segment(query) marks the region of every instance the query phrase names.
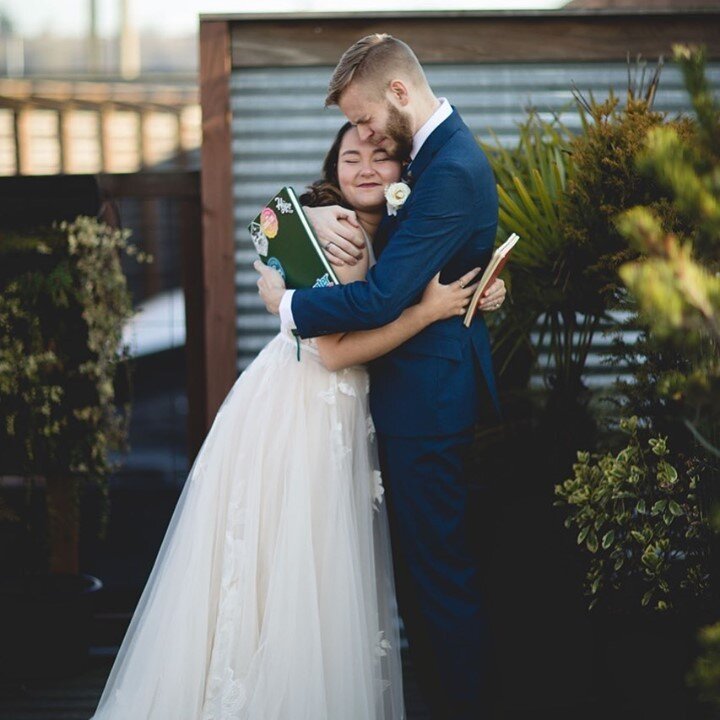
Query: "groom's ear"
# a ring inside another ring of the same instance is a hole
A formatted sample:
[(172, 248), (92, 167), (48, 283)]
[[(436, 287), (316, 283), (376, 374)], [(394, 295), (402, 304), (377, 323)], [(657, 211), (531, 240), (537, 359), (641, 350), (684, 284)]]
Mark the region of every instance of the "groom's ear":
[(399, 79), (395, 79), (389, 82), (387, 90), (394, 102), (404, 107), (409, 103), (408, 84)]

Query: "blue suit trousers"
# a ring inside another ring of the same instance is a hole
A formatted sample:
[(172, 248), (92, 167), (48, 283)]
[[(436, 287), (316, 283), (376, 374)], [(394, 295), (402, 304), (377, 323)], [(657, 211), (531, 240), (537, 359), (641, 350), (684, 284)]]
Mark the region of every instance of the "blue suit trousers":
[(396, 437), (378, 434), (378, 442), (390, 521), (399, 609), (409, 642), (412, 664), (421, 689), (435, 720), (482, 720), (490, 717), (490, 681), (493, 665), (493, 644), (487, 610), (482, 597), (479, 558), (470, 541), (468, 458), (473, 438), (472, 430), (443, 437)]

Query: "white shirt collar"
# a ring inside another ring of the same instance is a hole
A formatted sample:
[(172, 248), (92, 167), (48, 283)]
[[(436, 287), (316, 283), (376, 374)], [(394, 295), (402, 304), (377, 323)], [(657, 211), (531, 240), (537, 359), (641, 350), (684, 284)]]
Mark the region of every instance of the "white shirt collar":
[(440, 105), (436, 110), (418, 131), (413, 135), (413, 144), (410, 156), (413, 161), (421, 147), (433, 131), (445, 120), (452, 114), (452, 108), (446, 97), (439, 98)]

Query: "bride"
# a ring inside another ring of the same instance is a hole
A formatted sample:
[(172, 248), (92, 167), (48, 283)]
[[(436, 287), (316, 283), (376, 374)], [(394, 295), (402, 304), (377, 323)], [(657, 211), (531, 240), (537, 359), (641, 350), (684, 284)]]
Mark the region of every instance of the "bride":
[[(186, 480), (158, 554), (116, 658), (92, 720), (399, 720), (404, 717), (399, 639), (386, 512), (367, 397), (369, 376), (361, 364), (390, 351), (432, 322), (463, 312), (474, 287), (461, 288), (475, 276), (477, 269), (450, 285), (442, 285), (436, 276), (427, 287), (420, 303), (407, 309), (394, 323), (376, 330), (300, 341), (281, 331), (235, 382), (223, 403)], [(341, 202), (354, 209), (367, 238), (372, 237), (384, 212), (384, 186), (399, 179), (401, 165), (380, 149), (361, 141), (355, 128), (347, 123), (340, 131), (325, 161), (325, 177), (302, 198), (306, 205)], [(370, 242), (357, 265), (336, 268), (343, 283), (363, 278), (373, 258)]]

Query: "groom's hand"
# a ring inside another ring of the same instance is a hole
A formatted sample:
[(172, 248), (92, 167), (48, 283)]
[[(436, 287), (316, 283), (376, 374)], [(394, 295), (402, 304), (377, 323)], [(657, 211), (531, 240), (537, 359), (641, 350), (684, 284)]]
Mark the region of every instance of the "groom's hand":
[(335, 205), (322, 207), (303, 207), (303, 211), (311, 224), (320, 243), (330, 263), (337, 266), (348, 265), (356, 265), (358, 260), (362, 258), (365, 248), (365, 242), (363, 234), (354, 211)]
[(259, 294), (265, 305), (268, 312), (277, 315), (279, 314), (279, 306), (286, 288), (283, 278), (275, 269), (267, 266), (259, 260), (254, 261), (254, 267), (260, 275), (257, 283)]

